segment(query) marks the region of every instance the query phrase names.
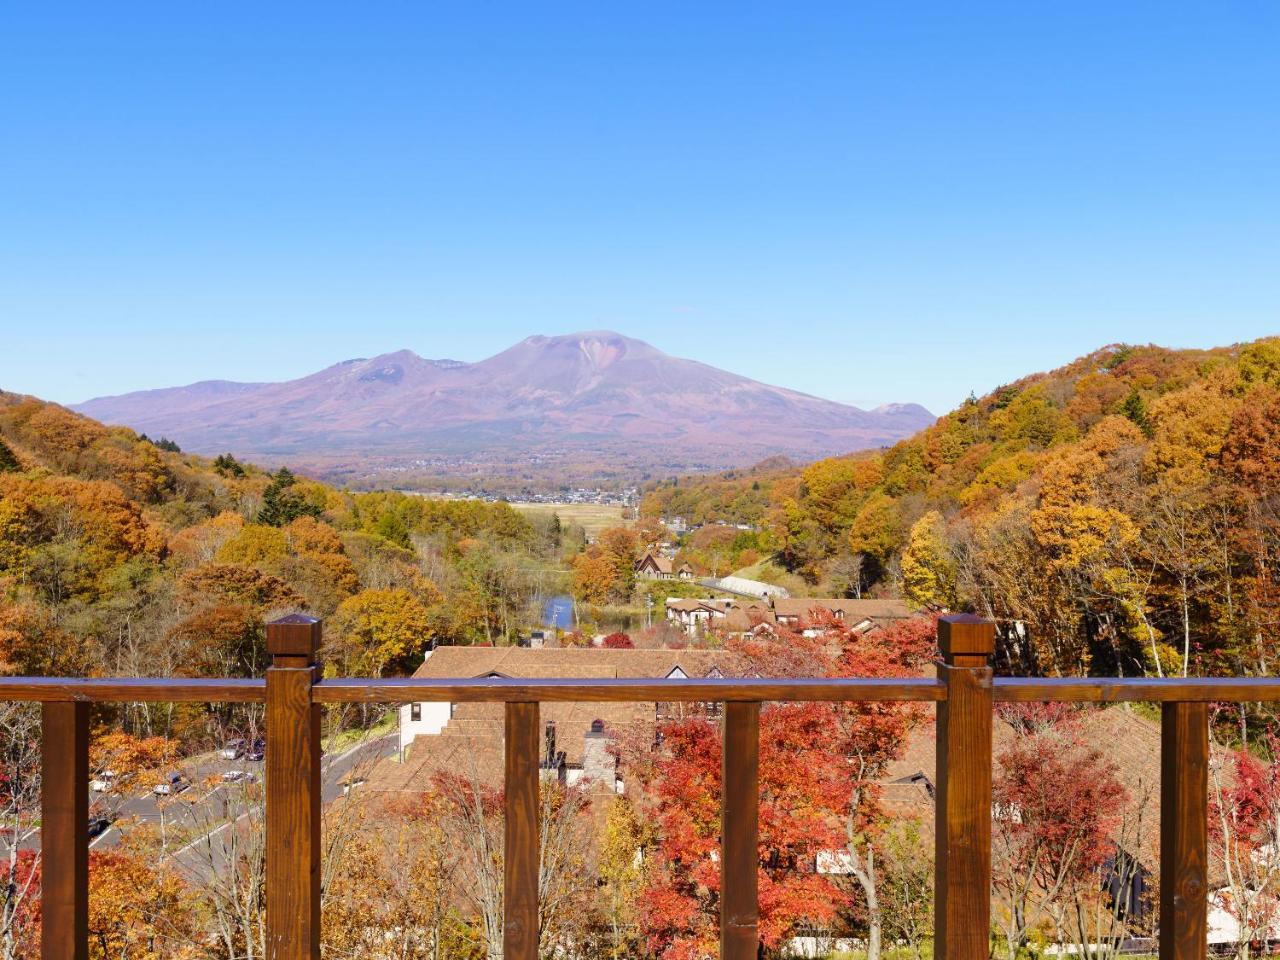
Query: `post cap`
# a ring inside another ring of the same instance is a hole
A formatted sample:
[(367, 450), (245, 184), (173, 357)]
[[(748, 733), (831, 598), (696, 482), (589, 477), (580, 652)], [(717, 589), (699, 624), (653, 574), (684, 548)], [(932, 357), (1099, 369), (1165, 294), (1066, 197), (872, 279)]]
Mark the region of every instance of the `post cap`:
[(994, 652), (994, 639), (995, 627), (994, 623), (972, 614), (946, 614), (938, 619), (938, 643), (943, 656), (948, 659), (958, 656), (965, 657), (990, 657)]
[(314, 657), (320, 647), (321, 639), (321, 620), (302, 614), (293, 614), (271, 622), (267, 626), (267, 651), (270, 656)]

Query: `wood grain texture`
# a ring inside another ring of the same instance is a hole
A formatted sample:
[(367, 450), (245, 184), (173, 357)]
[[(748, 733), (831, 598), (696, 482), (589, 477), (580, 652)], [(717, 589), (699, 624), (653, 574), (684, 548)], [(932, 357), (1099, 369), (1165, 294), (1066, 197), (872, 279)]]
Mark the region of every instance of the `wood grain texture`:
[[(668, 701), (672, 702), (839, 701), (940, 701), (946, 697), (945, 684), (933, 679), (700, 680), (692, 681), (544, 679), (512, 680), (465, 678), (442, 680), (348, 678), (323, 680), (316, 684), (314, 698), (318, 703), (445, 701), (468, 702), (570, 701), (619, 702)], [(996, 702), (1280, 702), (1280, 678), (996, 678), (994, 685)], [(0, 702), (264, 702), (266, 683), (260, 679), (0, 677)]]
[(1207, 832), (1208, 775), (1209, 760), (1207, 703), (1166, 703), (1162, 713), (1161, 798), (1160, 842), (1161, 846), (1160, 918), (1159, 960), (1204, 960), (1207, 951), (1208, 863)]
[(428, 679), (324, 679), (315, 687), (315, 700), (322, 703), (361, 702), (416, 702), (437, 701), (470, 702), (706, 702), (815, 701), (936, 701), (945, 696), (945, 687), (932, 678), (874, 679), (714, 679), (692, 680), (615, 679), (492, 679), (488, 678)]
[(504, 856), (504, 960), (537, 960), (540, 933), (538, 892), (539, 870), (540, 751), (539, 708), (537, 702), (512, 702), (505, 706), (505, 833)]
[(940, 646), (949, 661), (938, 666), (939, 677), (947, 684), (947, 700), (938, 703), (935, 879), (935, 957), (939, 960), (987, 960), (989, 953), (991, 874), (992, 729), (993, 716), (992, 673), (986, 662), (994, 643), (994, 625), (966, 621), (958, 626), (945, 624), (945, 619), (939, 623)]
[(41, 806), (42, 888), (42, 960), (88, 960), (88, 780), (89, 708), (85, 702), (52, 702), (42, 705), (42, 787)]
[(77, 701), (82, 702), (262, 702), (265, 698), (265, 682), (260, 679), (72, 678), (44, 677), (0, 677), (0, 701), (39, 702)]
[(988, 666), (990, 656), (994, 653), (994, 624), (971, 614), (949, 614), (940, 617), (937, 624), (938, 646), (945, 662), (953, 666), (968, 667)]
[(1000, 678), (995, 680), (995, 699), (999, 702), (1246, 702), (1280, 700), (1280, 678)]
[[(316, 678), (316, 667), (297, 665), (312, 658), (288, 648), (275, 655), (266, 677), (266, 894), (266, 960), (320, 960), (321, 785), (320, 707), (312, 700), (311, 691)], [(268, 644), (277, 624), (268, 625)]]
[(720, 906), (721, 956), (724, 960), (756, 960), (759, 941), (758, 871), (759, 739), (760, 703), (731, 702), (726, 704), (724, 715), (724, 745), (722, 763), (721, 900)]

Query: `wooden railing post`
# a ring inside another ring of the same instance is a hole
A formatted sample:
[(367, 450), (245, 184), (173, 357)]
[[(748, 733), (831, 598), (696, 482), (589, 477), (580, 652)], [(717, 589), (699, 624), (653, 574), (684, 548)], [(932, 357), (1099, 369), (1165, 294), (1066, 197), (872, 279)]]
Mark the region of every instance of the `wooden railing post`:
[(292, 615), (267, 625), (267, 650), (273, 661), (266, 674), (266, 960), (318, 960), (320, 952), (321, 783), (320, 708), (313, 700), (312, 687), (316, 679), (316, 656), (321, 640), (321, 622), (308, 616)]
[(540, 935), (539, 912), (539, 836), (541, 736), (538, 728), (539, 706), (537, 702), (508, 702), (505, 715), (505, 807), (503, 960), (538, 960)]
[(994, 624), (971, 615), (947, 615), (938, 620), (938, 641), (943, 659), (937, 673), (947, 686), (947, 699), (938, 703), (937, 718), (935, 925), (935, 960), (987, 960), (989, 953), (991, 880), (992, 756), (993, 688), (989, 659), (994, 650)]
[(1209, 756), (1208, 735), (1208, 705), (1203, 702), (1176, 702), (1163, 705), (1162, 725), (1160, 851), (1161, 855), (1159, 960), (1204, 960), (1207, 949), (1207, 816)]
[(759, 796), (758, 773), (760, 704), (756, 702), (730, 702), (725, 704), (722, 776), (721, 884), (720, 897), (721, 960), (756, 960), (759, 946), (758, 868), (758, 812)]
[(88, 960), (88, 703), (61, 701), (42, 704), (42, 783), (41, 806), (42, 891), (41, 898), (42, 930), (41, 948), (43, 960)]

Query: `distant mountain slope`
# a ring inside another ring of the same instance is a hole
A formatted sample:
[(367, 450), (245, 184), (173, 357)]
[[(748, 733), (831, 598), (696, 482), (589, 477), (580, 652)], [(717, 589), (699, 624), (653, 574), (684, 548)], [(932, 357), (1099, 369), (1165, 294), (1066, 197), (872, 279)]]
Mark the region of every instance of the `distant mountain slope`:
[(932, 414), (916, 404), (894, 404), (868, 411), (754, 381), (699, 362), (672, 357), (643, 342), (605, 331), (554, 337), (534, 336), (478, 363), (424, 359), (407, 350), (338, 364), (302, 379), (282, 383), (244, 384), (215, 381), (91, 400), (74, 408), (97, 419), (175, 438), (185, 449), (208, 453), (226, 451), (269, 458), (326, 456), (338, 461), (363, 455), (398, 457), (463, 455), (478, 451), (570, 459), (624, 447), (632, 457), (645, 450), (655, 463), (705, 461), (718, 465), (747, 464), (772, 453), (807, 458), (891, 444), (933, 421)]

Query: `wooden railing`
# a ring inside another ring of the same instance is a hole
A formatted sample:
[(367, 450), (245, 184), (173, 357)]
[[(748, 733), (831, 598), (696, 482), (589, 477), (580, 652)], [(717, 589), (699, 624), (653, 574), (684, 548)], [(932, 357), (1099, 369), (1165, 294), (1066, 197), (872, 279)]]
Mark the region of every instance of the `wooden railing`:
[(88, 960), (88, 705), (95, 702), (266, 702), (267, 960), (317, 960), (320, 954), (320, 706), (357, 702), (486, 701), (506, 704), (504, 957), (508, 960), (536, 960), (538, 953), (538, 884), (539, 702), (724, 702), (721, 888), (721, 956), (727, 960), (755, 960), (758, 950), (758, 722), (762, 701), (937, 702), (935, 956), (941, 960), (987, 960), (989, 953), (991, 870), (992, 726), (995, 701), (1142, 701), (1163, 703), (1160, 910), (1160, 960), (1202, 960), (1206, 954), (1208, 703), (1280, 700), (1280, 679), (994, 679), (989, 664), (994, 642), (994, 626), (973, 616), (942, 617), (937, 635), (942, 656), (936, 679), (709, 679), (695, 680), (319, 679), (316, 664), (322, 625), (309, 617), (294, 616), (268, 625), (267, 644), (272, 661), (264, 680), (187, 680), (0, 678), (0, 701), (38, 701), (43, 703), (43, 960)]

